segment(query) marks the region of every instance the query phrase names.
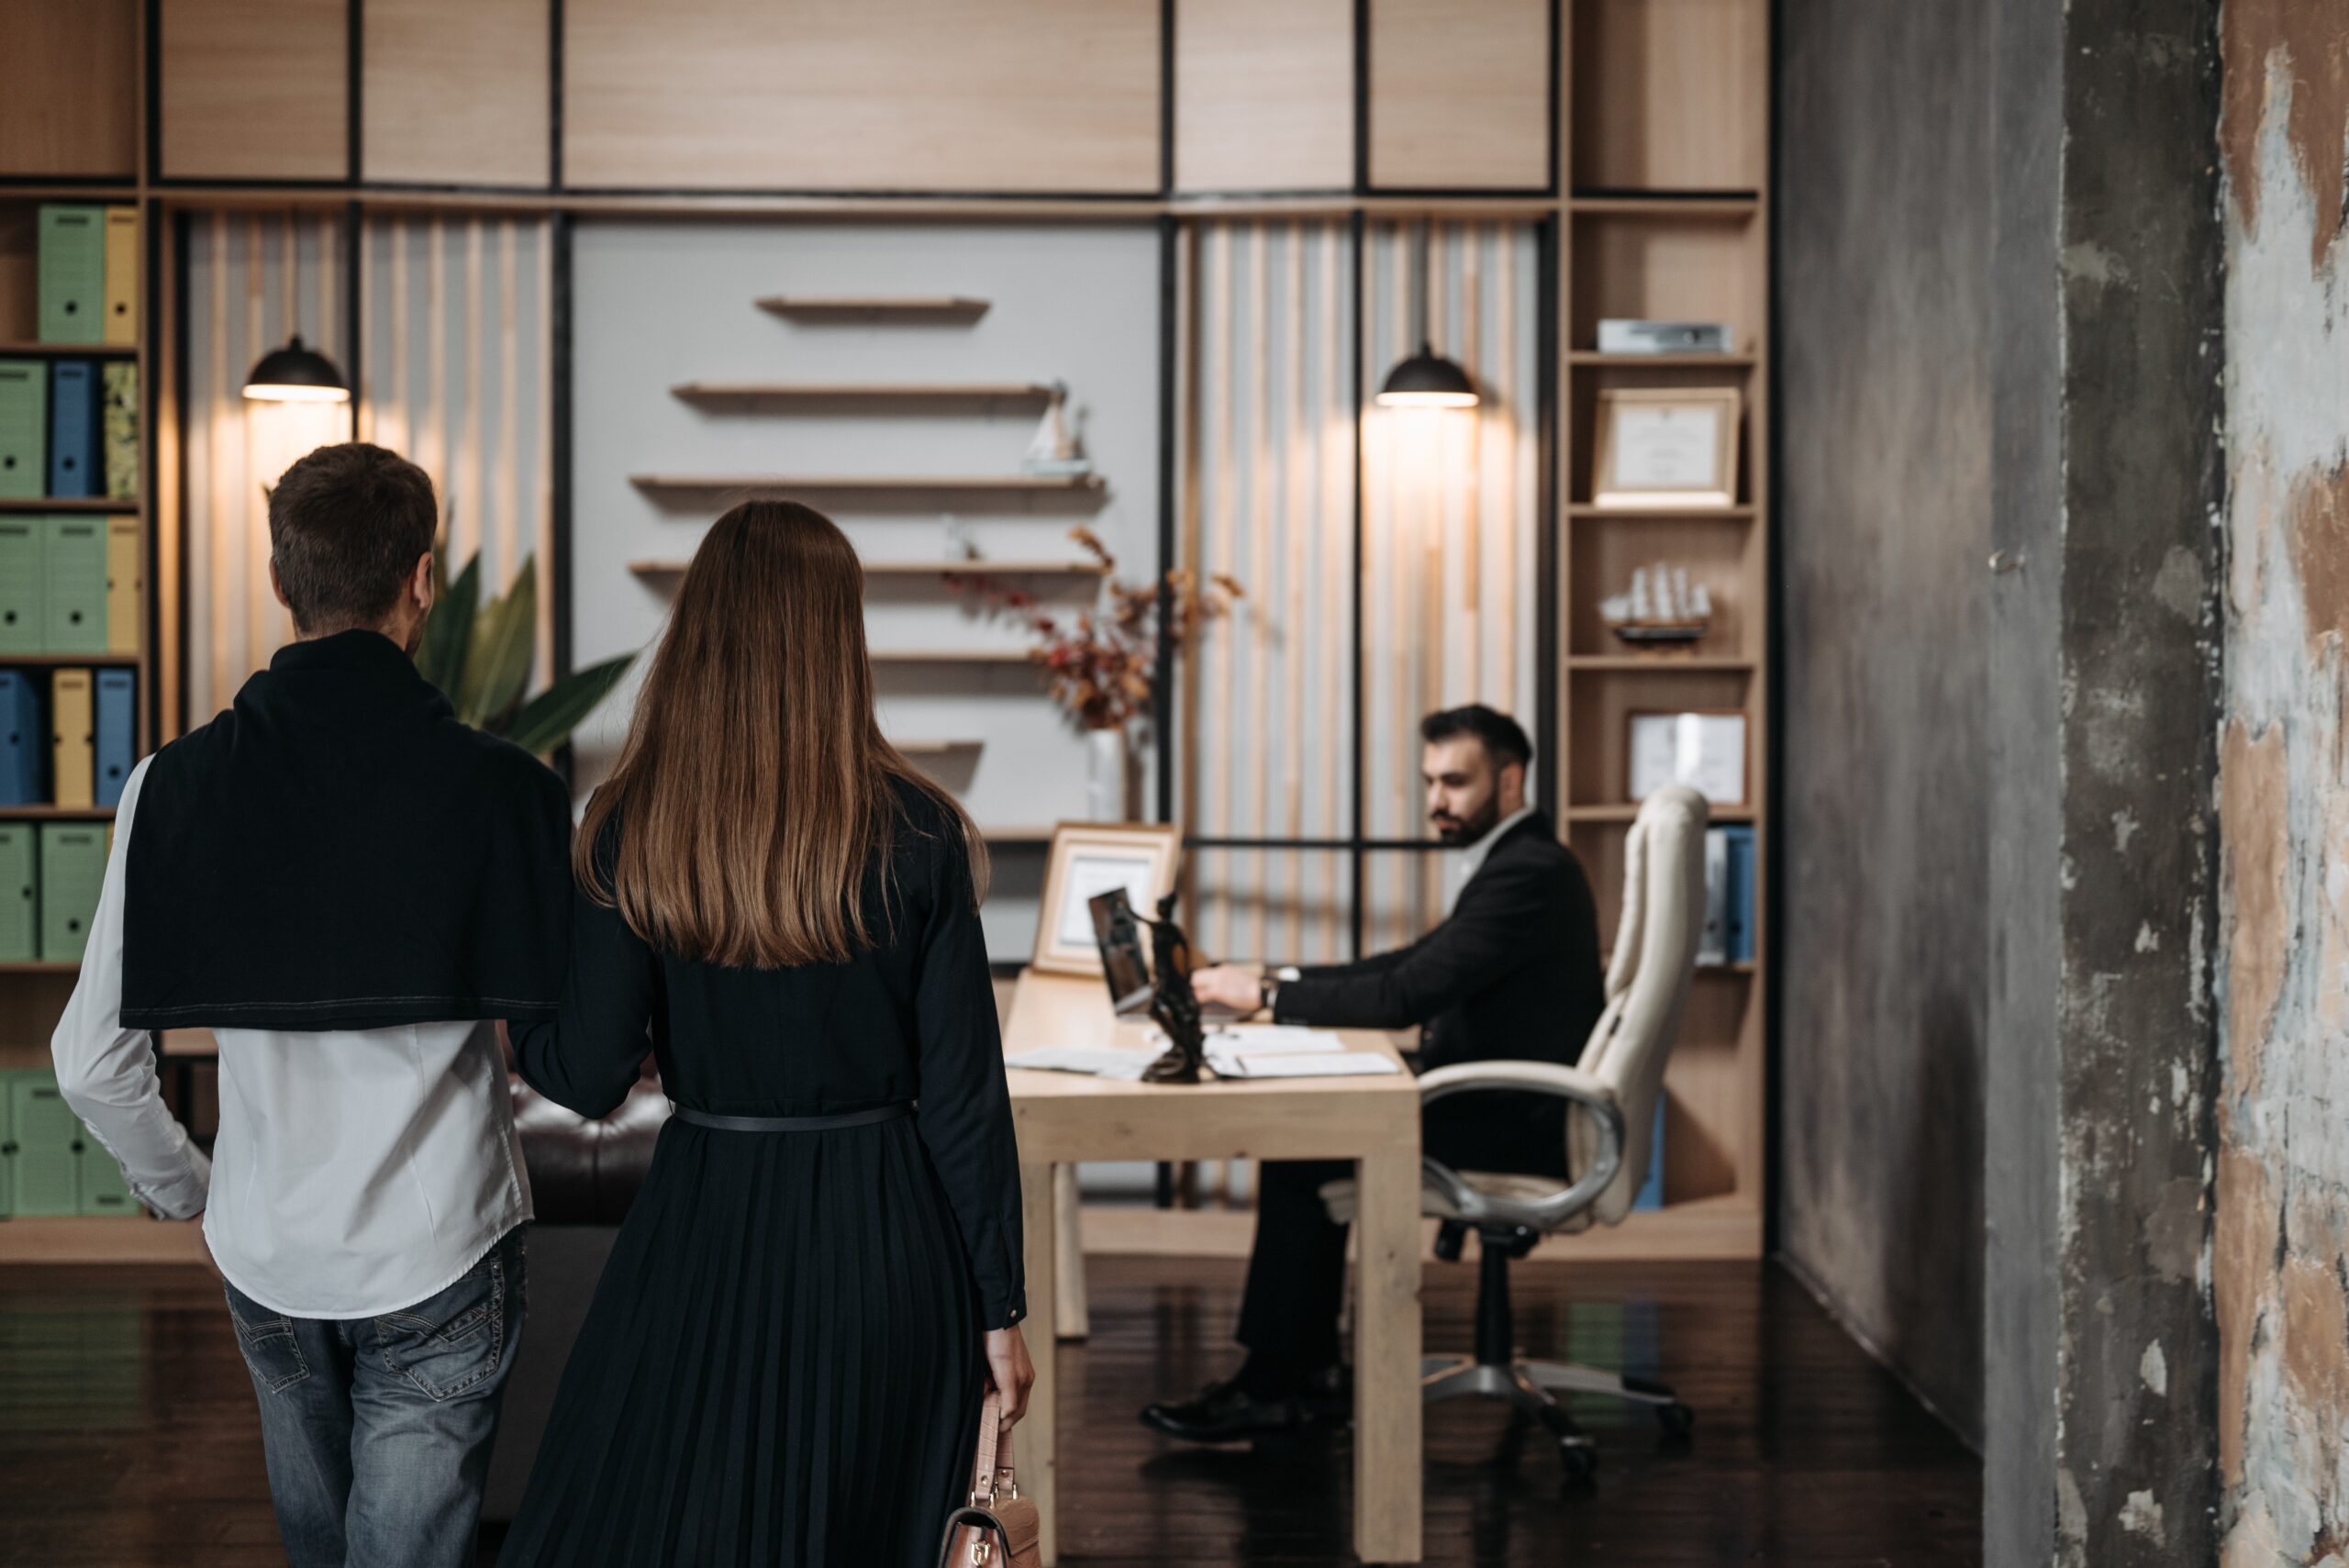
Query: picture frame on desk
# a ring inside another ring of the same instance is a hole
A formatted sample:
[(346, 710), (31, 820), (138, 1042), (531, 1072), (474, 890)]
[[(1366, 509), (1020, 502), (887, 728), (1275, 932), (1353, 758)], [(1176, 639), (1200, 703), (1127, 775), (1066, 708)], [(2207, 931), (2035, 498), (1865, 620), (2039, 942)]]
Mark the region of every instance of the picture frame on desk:
[(1088, 902), (1095, 895), (1122, 886), (1138, 913), (1154, 912), (1158, 900), (1174, 888), (1180, 861), (1181, 828), (1173, 824), (1062, 822), (1053, 830), (1030, 968), (1040, 973), (1100, 977), (1102, 971)]
[(1745, 711), (1734, 708), (1677, 710), (1633, 710), (1628, 715), (1626, 798), (1637, 803), (1665, 785), (1683, 783), (1698, 791), (1711, 806), (1742, 807), (1750, 805), (1750, 727)]
[(1594, 445), (1593, 504), (1623, 508), (1694, 509), (1728, 508), (1735, 505), (1742, 395), (1736, 387), (1608, 387), (1597, 392)]

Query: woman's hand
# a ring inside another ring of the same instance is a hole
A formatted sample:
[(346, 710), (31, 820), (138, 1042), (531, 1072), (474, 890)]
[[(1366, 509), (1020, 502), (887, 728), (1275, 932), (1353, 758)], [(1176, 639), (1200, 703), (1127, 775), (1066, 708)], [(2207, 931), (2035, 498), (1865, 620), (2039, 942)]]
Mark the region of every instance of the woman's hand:
[(1006, 1429), (1023, 1417), (1035, 1374), (1019, 1326), (1014, 1326), (988, 1330), (984, 1337), (989, 1387), (1000, 1396), (1001, 1425)]

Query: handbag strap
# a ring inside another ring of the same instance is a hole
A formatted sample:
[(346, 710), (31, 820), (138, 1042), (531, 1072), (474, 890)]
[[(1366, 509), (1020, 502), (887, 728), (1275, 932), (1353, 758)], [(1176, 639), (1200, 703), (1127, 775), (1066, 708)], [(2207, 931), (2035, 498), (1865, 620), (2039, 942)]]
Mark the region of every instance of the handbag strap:
[(985, 1395), (969, 1496), (974, 1507), (983, 1501), (992, 1505), (999, 1490), (1008, 1490), (1012, 1496), (1018, 1496), (1017, 1484), (1009, 1434), (1002, 1430), (1000, 1394), (991, 1389)]

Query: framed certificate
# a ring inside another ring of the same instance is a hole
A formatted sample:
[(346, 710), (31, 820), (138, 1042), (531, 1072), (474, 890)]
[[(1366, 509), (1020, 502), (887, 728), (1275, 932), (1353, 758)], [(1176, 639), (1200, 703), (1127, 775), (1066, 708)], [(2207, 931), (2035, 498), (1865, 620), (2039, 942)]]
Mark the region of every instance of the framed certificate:
[(1734, 504), (1742, 394), (1734, 387), (1717, 388), (1603, 388), (1598, 392), (1593, 500), (1596, 505), (1623, 507), (1728, 507)]
[(1747, 720), (1742, 709), (1669, 712), (1634, 711), (1629, 717), (1627, 795), (1632, 801), (1642, 801), (1662, 786), (1687, 784), (1717, 806), (1747, 805)]
[(1154, 915), (1158, 899), (1174, 887), (1179, 858), (1181, 828), (1173, 824), (1094, 824), (1063, 822), (1054, 828), (1030, 968), (1044, 973), (1100, 976), (1102, 970), (1089, 901), (1095, 895), (1123, 887), (1133, 910), (1146, 917)]

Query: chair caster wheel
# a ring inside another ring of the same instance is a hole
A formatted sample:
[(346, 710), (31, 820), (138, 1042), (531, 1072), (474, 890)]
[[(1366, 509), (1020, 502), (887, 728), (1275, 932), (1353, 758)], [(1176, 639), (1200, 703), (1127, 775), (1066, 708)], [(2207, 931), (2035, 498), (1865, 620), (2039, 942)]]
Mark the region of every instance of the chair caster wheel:
[(1686, 1405), (1675, 1402), (1656, 1407), (1657, 1418), (1665, 1438), (1670, 1441), (1682, 1442), (1687, 1441), (1691, 1434), (1695, 1418), (1693, 1410)]
[(1584, 1439), (1559, 1440), (1559, 1454), (1565, 1479), (1570, 1485), (1584, 1485), (1593, 1482), (1598, 1463), (1598, 1451)]

